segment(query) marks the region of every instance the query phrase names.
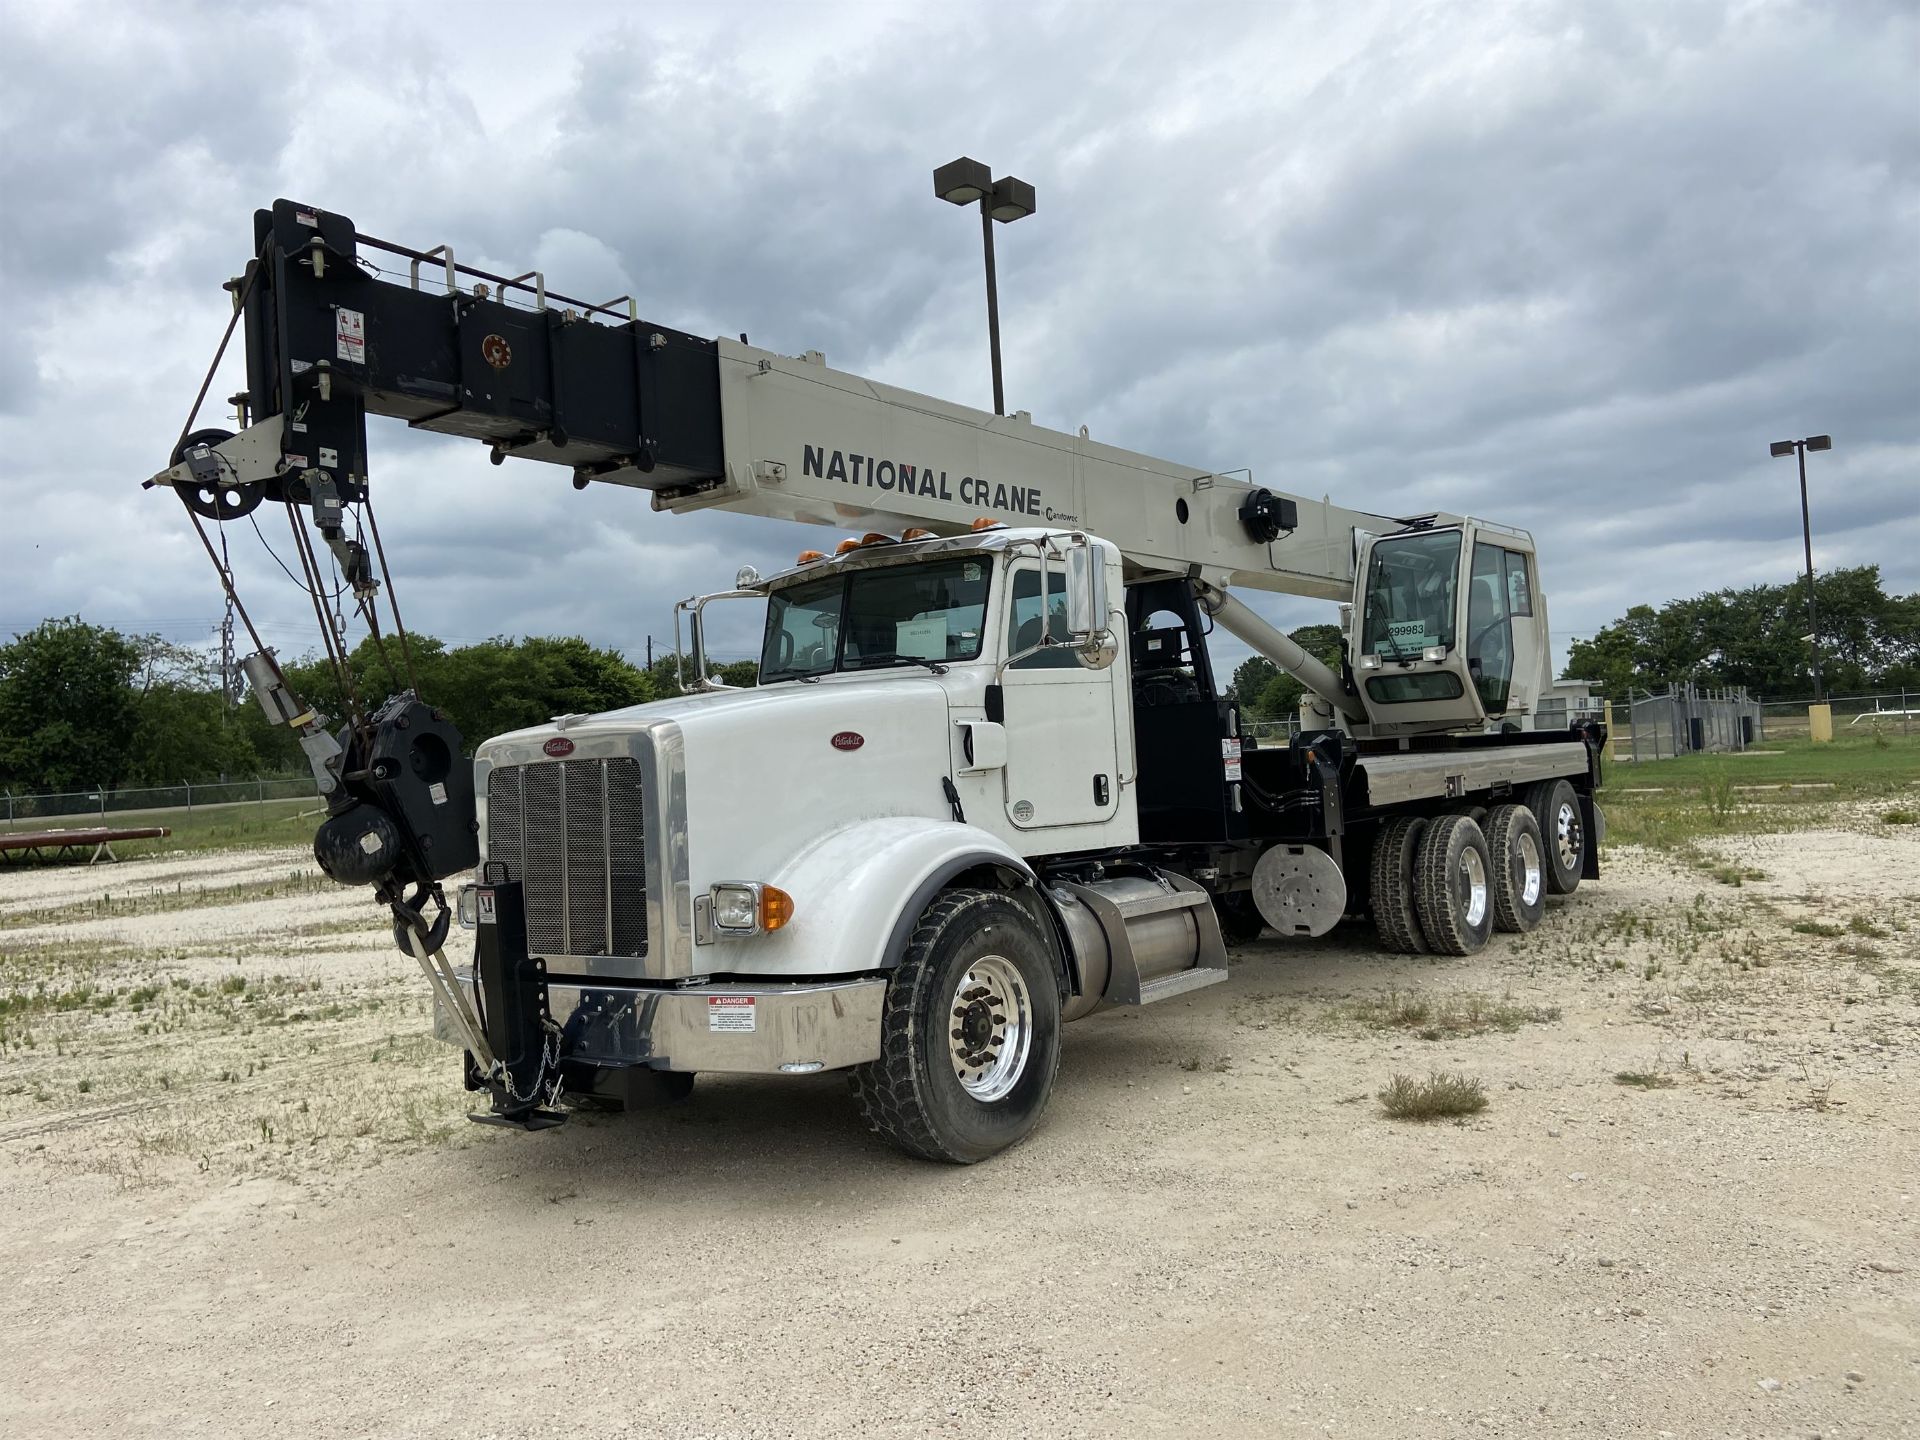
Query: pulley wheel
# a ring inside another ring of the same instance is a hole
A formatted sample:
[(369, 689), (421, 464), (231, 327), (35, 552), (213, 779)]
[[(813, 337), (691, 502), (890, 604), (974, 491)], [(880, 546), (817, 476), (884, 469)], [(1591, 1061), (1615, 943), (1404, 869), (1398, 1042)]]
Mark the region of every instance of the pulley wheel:
[(1348, 889), (1340, 869), (1327, 852), (1311, 845), (1279, 844), (1265, 851), (1256, 863), (1250, 887), (1254, 902), (1268, 925), (1283, 936), (1319, 937), (1331, 930), (1344, 915)]
[[(211, 483), (199, 485), (174, 485), (174, 489), (189, 510), (203, 518), (221, 522), (243, 518), (255, 510), (265, 497), (261, 487)], [(214, 446), (231, 438), (234, 433), (217, 427), (192, 431), (173, 451), (170, 464), (181, 464), (188, 450), (200, 445)]]

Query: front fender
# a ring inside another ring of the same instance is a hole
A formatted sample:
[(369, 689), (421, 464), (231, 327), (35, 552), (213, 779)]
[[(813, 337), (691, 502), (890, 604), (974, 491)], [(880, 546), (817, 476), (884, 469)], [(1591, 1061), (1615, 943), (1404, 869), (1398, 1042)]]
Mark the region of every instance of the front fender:
[(984, 866), (1031, 884), (1032, 868), (1001, 839), (980, 828), (960, 822), (917, 817), (886, 817), (857, 821), (824, 835), (774, 876), (717, 878), (766, 879), (794, 897), (793, 918), (773, 934), (716, 941), (694, 947), (694, 965), (698, 973), (812, 976), (870, 972), (896, 965), (917, 919), (936, 893), (961, 874)]

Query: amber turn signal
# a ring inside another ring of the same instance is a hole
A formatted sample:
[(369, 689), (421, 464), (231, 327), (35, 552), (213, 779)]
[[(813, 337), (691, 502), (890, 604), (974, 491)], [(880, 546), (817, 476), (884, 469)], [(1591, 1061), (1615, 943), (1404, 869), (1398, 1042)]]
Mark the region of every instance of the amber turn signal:
[(772, 885), (763, 885), (760, 892), (759, 920), (761, 930), (770, 932), (784, 927), (794, 915), (794, 903), (792, 897), (786, 892)]

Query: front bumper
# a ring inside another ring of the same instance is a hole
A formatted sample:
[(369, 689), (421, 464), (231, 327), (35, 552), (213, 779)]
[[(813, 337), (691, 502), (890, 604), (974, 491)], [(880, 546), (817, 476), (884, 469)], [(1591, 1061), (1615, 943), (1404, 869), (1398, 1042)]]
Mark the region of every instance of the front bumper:
[[(549, 1011), (562, 1028), (562, 1058), (598, 1066), (637, 1066), (683, 1072), (810, 1073), (870, 1062), (880, 1056), (881, 1018), (887, 983), (883, 977), (804, 983), (712, 983), (669, 988), (551, 983), (547, 987)], [(460, 1036), (436, 1000), (433, 1031), (435, 1038), (459, 1046)], [(471, 1002), (475, 983), (471, 967), (455, 973)]]

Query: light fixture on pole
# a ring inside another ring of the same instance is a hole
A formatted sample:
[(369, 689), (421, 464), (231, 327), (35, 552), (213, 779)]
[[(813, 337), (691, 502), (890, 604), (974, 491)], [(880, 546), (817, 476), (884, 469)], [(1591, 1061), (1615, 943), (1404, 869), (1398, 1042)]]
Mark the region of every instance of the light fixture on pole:
[(979, 204), (982, 222), (994, 405), (996, 414), (1005, 414), (997, 305), (997, 286), (992, 228), (993, 222), (1009, 223), (1035, 212), (1035, 193), (1032, 185), (1011, 176), (993, 180), (989, 166), (964, 156), (934, 171), (935, 196), (956, 205)]
[(1808, 451), (1830, 451), (1832, 443), (1830, 435), (1817, 435), (1798, 440), (1775, 441), (1770, 444), (1770, 454), (1774, 459), (1797, 454), (1803, 522), (1803, 540), (1805, 548), (1807, 601), (1813, 662), (1814, 701), (1817, 705), (1824, 700), (1821, 657), (1818, 636), (1805, 457)]

